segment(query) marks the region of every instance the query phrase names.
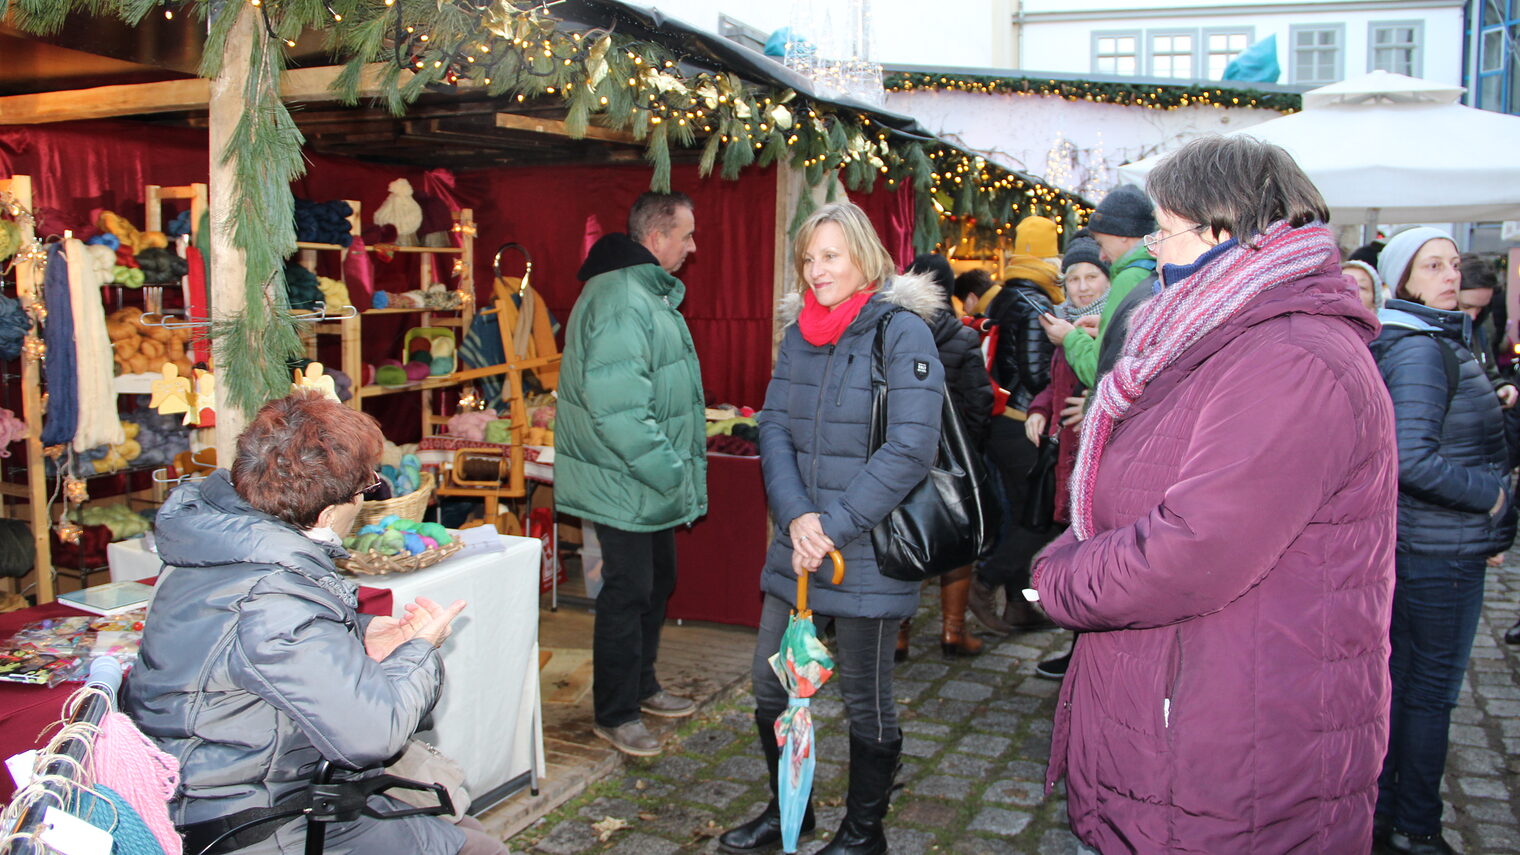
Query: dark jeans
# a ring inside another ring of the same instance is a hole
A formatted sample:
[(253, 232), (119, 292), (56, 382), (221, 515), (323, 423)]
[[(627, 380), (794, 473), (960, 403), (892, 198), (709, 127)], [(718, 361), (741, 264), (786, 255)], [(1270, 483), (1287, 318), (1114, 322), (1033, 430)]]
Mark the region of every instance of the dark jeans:
[(1440, 787), (1446, 762), (1450, 718), (1466, 670), (1482, 606), (1486, 567), (1484, 558), (1453, 558), (1400, 554), (1396, 556), (1396, 580), (1392, 613), (1390, 670), (1392, 681), (1390, 744), (1379, 781), (1378, 813), (1390, 816), (1397, 830), (1421, 836), (1440, 832), (1442, 809)]
[(676, 558), (673, 529), (644, 533), (629, 532), (598, 523), (596, 529), (603, 553), (603, 586), (596, 599), (593, 647), (593, 694), (596, 722), (604, 727), (615, 727), (641, 718), (639, 702), (661, 690), (654, 671), (667, 601), (676, 585)]
[(1024, 422), (1002, 416), (994, 418), (988, 441), (989, 455), (998, 472), (1006, 497), (1000, 540), (992, 553), (978, 566), (977, 577), (990, 587), (1009, 586), (1015, 596), (1030, 583), (1030, 561), (1058, 532), (1057, 528), (1031, 529), (1021, 524), (1020, 517), (1027, 500), (1029, 472), (1037, 458), (1038, 450), (1026, 437)]
[[(835, 630), (832, 654), (836, 662), (835, 677), (830, 681), (839, 685), (852, 733), (863, 741), (885, 742), (895, 740), (900, 734), (892, 688), (892, 674), (898, 619), (831, 617), (815, 613), (813, 619), (821, 635), (826, 624), (832, 620)], [(768, 594), (764, 599), (752, 668), (752, 677), (757, 713), (761, 718), (773, 720), (785, 710), (789, 697), (767, 660), (779, 650), (782, 636), (789, 622), (790, 609), (785, 601)]]

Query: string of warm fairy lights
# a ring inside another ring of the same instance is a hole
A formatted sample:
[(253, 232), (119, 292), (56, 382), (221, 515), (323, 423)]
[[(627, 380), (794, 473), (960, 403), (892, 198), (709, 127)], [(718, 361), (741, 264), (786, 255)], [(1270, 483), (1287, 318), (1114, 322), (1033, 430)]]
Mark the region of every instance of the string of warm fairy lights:
[[(1031, 213), (1051, 217), (1064, 229), (1084, 219), (1091, 209), (1081, 197), (998, 166), (973, 153), (886, 126), (870, 113), (811, 99), (783, 87), (747, 82), (734, 73), (707, 71), (664, 46), (599, 28), (579, 28), (551, 16), (553, 2), (498, 0), (245, 0), (267, 38), (252, 46), (244, 121), (225, 154), (234, 171), (235, 197), (261, 201), (232, 236), (248, 261), (247, 304), (262, 307), (267, 317), (241, 316), (214, 332), (231, 399), (246, 411), (289, 388), (280, 355), (300, 349), (285, 305), (266, 306), (267, 282), (280, 280), (283, 260), (295, 246), (288, 185), (303, 169), (300, 132), (278, 93), (286, 50), (305, 34), (325, 35), (330, 53), (345, 65), (332, 87), (346, 102), (357, 103), (366, 72), (381, 62), (378, 100), (398, 116), (420, 95), (444, 87), (473, 88), (506, 102), (551, 102), (565, 109), (564, 127), (572, 138), (586, 135), (593, 115), (611, 129), (627, 131), (644, 146), (653, 190), (670, 190), (672, 149), (699, 150), (699, 172), (734, 179), (746, 168), (788, 162), (815, 188), (835, 173), (855, 193), (910, 184), (915, 189), (915, 249), (925, 252), (957, 237), (967, 222), (998, 235)], [(0, 14), (25, 32), (50, 33), (60, 31), (71, 12), (114, 15), (133, 24), (156, 7), (170, 20), (203, 21), (210, 12), (204, 75), (216, 75), (227, 48), (237, 4), (208, 0), (0, 0)], [(813, 194), (801, 193), (792, 221), (794, 228), (813, 205)]]
[(1264, 91), (1221, 86), (1063, 80), (1029, 77), (1009, 77), (898, 72), (887, 75), (883, 83), (888, 92), (942, 91), (1060, 97), (1064, 99), (1166, 110), (1188, 107), (1243, 108), (1269, 109), (1284, 113), (1301, 110), (1302, 100), (1298, 93)]

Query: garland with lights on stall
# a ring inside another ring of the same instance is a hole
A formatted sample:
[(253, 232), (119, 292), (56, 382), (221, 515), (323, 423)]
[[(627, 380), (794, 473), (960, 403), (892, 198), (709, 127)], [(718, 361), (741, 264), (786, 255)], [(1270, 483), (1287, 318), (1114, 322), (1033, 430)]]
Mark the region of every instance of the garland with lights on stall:
[(1299, 111), (1302, 106), (1301, 94), (1292, 92), (1273, 92), (1224, 86), (1113, 82), (982, 75), (963, 75), (911, 72), (887, 73), (883, 87), (889, 92), (935, 91), (943, 90), (988, 94), (1004, 94), (1050, 96), (1071, 100), (1168, 110), (1194, 106), (1271, 109), (1285, 114)]
[[(700, 150), (700, 172), (735, 179), (743, 169), (783, 160), (798, 168), (814, 188), (835, 170), (851, 191), (870, 191), (880, 179), (891, 189), (909, 181), (917, 192), (915, 250), (929, 251), (971, 219), (990, 232), (1005, 233), (1022, 217), (1040, 213), (1065, 226), (1081, 223), (1092, 210), (1083, 199), (931, 138), (916, 137), (886, 127), (868, 113), (810, 100), (789, 89), (752, 84), (731, 73), (684, 72), (678, 55), (659, 45), (600, 29), (575, 30), (548, 14), (546, 3), (508, 0), (0, 0), (0, 16), (27, 33), (57, 33), (72, 12), (113, 16), (134, 25), (150, 14), (205, 23), (210, 18), (201, 75), (216, 77), (237, 12), (256, 13), (262, 37), (254, 39), (243, 115), (226, 150), (217, 154), (234, 168), (233, 244), (245, 254), (247, 311), (212, 328), (228, 397), (246, 413), (290, 389), (286, 360), (300, 352), (299, 338), (284, 295), (283, 260), (296, 250), (290, 183), (303, 172), (302, 136), (279, 94), (286, 51), (305, 30), (326, 34), (328, 51), (345, 65), (332, 88), (347, 104), (357, 104), (361, 77), (373, 63), (382, 63), (380, 99), (397, 116), (423, 92), (452, 86), (518, 102), (554, 98), (564, 104), (569, 135), (584, 136), (595, 114), (610, 128), (627, 130), (644, 145), (654, 191), (670, 190), (671, 146)], [(793, 230), (813, 210), (813, 195), (802, 192), (792, 222)]]

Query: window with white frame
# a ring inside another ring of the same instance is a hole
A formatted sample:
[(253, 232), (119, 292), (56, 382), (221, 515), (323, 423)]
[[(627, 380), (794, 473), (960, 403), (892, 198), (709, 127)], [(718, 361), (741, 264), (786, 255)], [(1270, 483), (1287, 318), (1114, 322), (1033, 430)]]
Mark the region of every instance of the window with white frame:
[(1328, 84), (1342, 79), (1344, 64), (1344, 24), (1327, 25), (1306, 25), (1290, 27), (1291, 62), (1291, 82), (1295, 84)]
[(1196, 78), (1196, 47), (1198, 38), (1196, 31), (1184, 31), (1166, 32), (1148, 31), (1149, 76), (1165, 78)]
[(1108, 31), (1092, 33), (1093, 51), (1092, 69), (1094, 73), (1134, 76), (1140, 72), (1140, 31)]
[(1372, 22), (1369, 26), (1368, 70), (1383, 70), (1416, 77), (1421, 75), (1423, 31), (1423, 21)]
[(1228, 64), (1247, 48), (1253, 39), (1253, 32), (1250, 28), (1241, 30), (1204, 30), (1203, 35), (1203, 46), (1205, 54), (1205, 72), (1208, 79), (1218, 80), (1222, 78)]

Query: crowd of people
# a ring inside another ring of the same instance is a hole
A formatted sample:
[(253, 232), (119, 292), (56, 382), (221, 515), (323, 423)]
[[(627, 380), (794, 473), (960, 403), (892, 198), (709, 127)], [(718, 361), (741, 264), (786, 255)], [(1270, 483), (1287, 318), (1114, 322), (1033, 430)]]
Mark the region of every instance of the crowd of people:
[[(1320, 193), (1283, 150), (1243, 137), (1198, 139), (1171, 156), (1139, 187), (1114, 188), (1060, 253), (1060, 227), (1041, 216), (1021, 221), (1000, 278), (929, 253), (900, 272), (862, 209), (844, 201), (817, 209), (795, 234), (796, 289), (777, 308), (781, 339), (759, 423), (761, 465), (775, 532), (759, 573), (763, 605), (752, 665), (755, 727), (774, 797), (759, 815), (719, 836), (723, 852), (774, 852), (781, 841), (776, 723), (789, 701), (769, 661), (787, 627), (799, 578), (840, 553), (850, 570), (839, 583), (817, 573), (809, 604), (834, 653), (850, 738), (845, 813), (823, 855), (878, 855), (887, 851), (886, 820), (903, 741), (892, 685), (922, 585), (884, 574), (870, 534), (934, 468), (943, 419), (957, 419), (992, 473), (1001, 532), (979, 559), (939, 575), (943, 654), (977, 656), (987, 635), (1069, 629), (1072, 648), (1036, 671), (1061, 682), (1046, 790), (1065, 778), (1070, 822), (1084, 852), (1451, 853), (1440, 831), (1447, 732), (1476, 630), (1486, 572), (1515, 537), (1516, 388), (1495, 350), (1506, 330), (1495, 270), (1435, 229), (1413, 228), (1341, 256)], [(234, 467), (176, 492), (159, 516), (159, 547), (167, 566), (124, 708), (183, 768), (173, 819), (209, 853), (296, 852), (299, 820), (269, 821), (304, 785), (317, 758), (363, 770), (397, 754), (436, 700), (443, 673), (437, 650), (463, 604), (411, 603), (403, 619), (359, 617), (352, 586), (335, 575), (336, 537), (357, 514), (381, 448), (373, 419), (303, 393), (265, 406), (240, 439)], [(696, 245), (697, 211), (682, 194), (644, 194), (631, 210), (628, 231), (598, 241), (580, 272), (586, 285), (570, 317), (559, 389), (557, 503), (596, 527), (606, 556), (593, 633), (595, 734), (623, 752), (648, 757), (662, 750), (642, 716), (690, 716), (696, 704), (663, 690), (655, 673), (666, 600), (678, 582), (672, 531), (707, 512), (701, 368), (679, 308), (685, 287), (676, 274)], [(433, 817), (383, 818), (389, 797), (370, 796), (378, 814), (334, 826), (328, 852), (502, 852), (474, 826)], [(873, 437), (873, 401), (886, 409)]]

